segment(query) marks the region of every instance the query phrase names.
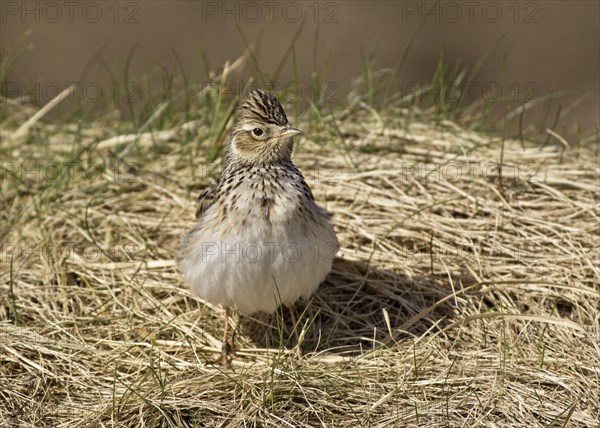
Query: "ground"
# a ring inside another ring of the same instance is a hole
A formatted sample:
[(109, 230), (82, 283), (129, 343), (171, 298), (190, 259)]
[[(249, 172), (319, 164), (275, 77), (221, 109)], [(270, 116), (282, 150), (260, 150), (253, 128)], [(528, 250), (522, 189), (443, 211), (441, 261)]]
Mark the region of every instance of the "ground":
[(184, 285), (173, 259), (180, 236), (192, 225), (196, 194), (218, 175), (228, 119), (217, 139), (208, 138), (220, 124), (203, 120), (201, 109), (158, 126), (154, 116), (136, 132), (123, 135), (118, 116), (110, 115), (87, 124), (48, 118), (14, 134), (36, 110), (15, 104), (2, 119), (2, 251), (0, 285), (0, 427), (81, 426), (383, 426), (598, 427), (600, 415), (600, 293), (598, 136), (573, 143), (552, 132), (545, 144), (475, 131), (417, 108), (374, 107), (362, 102), (342, 102), (325, 116), (294, 114), (292, 124), (306, 132), (296, 142), (294, 160), (304, 173), (317, 201), (330, 210), (341, 247), (331, 274), (310, 301), (298, 303), (304, 356), (298, 358), (288, 312), (235, 319), (237, 355), (229, 369), (209, 363), (219, 355), (223, 310), (193, 296)]

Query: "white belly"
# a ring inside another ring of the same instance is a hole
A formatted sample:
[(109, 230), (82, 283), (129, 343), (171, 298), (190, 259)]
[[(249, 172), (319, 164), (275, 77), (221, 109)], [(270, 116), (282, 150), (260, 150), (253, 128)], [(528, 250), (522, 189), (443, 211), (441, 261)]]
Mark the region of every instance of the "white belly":
[(186, 257), (179, 261), (186, 282), (195, 293), (209, 302), (226, 306), (235, 306), (243, 313), (249, 314), (259, 311), (274, 312), (279, 304), (290, 305), (300, 298), (310, 296), (331, 270), (332, 261), (338, 249), (338, 243), (332, 228), (328, 222), (307, 225), (311, 233), (306, 233), (300, 223), (293, 225), (287, 223), (285, 227), (281, 224), (254, 219), (241, 228), (236, 228), (223, 236), (218, 230), (211, 234), (202, 229), (196, 230)]

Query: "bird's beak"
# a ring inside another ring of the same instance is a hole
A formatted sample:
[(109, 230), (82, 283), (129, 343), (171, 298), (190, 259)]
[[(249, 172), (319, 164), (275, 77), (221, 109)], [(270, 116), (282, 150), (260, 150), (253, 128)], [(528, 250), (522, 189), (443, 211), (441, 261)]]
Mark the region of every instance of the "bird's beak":
[(290, 138), (296, 135), (298, 135), (304, 133), (300, 130), (295, 128), (289, 127), (285, 127), (280, 131), (278, 137), (279, 139)]

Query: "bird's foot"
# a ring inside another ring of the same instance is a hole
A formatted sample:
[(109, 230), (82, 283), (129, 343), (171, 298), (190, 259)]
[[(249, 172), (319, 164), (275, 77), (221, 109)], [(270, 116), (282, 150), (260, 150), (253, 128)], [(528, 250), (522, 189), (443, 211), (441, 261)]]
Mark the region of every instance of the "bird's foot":
[(222, 344), (221, 355), (215, 360), (210, 363), (215, 365), (220, 364), (224, 367), (231, 367), (231, 360), (236, 355), (230, 343), (227, 341)]

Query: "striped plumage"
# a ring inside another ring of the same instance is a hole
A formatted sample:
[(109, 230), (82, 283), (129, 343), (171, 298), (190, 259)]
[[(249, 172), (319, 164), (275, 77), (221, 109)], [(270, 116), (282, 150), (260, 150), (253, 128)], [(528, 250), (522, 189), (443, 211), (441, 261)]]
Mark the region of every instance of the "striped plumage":
[(217, 183), (203, 190), (197, 201), (197, 223), (182, 239), (179, 251), (178, 262), (186, 282), (196, 294), (213, 304), (220, 304), (226, 307), (237, 307), (242, 313), (274, 312), (278, 304), (292, 305), (298, 298), (310, 296), (330, 271), (333, 257), (338, 249), (338, 241), (331, 225), (329, 213), (315, 203), (313, 195), (302, 174), (292, 162), (293, 136), (299, 134), (299, 130), (290, 128), (284, 110), (275, 97), (261, 90), (251, 92), (244, 104), (240, 106), (228, 143), (224, 169)]

